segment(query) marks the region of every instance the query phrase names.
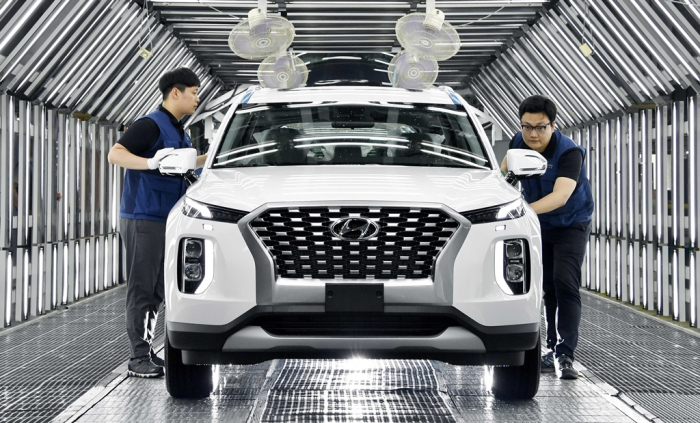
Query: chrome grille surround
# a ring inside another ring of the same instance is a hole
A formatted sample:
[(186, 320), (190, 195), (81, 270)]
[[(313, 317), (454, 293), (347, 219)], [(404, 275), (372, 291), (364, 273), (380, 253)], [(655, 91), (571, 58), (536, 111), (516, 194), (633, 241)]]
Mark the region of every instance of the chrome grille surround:
[[(268, 209), (250, 221), (249, 226), (258, 237), (272, 257), (276, 274), (279, 278), (304, 279), (424, 279), (432, 277), (437, 258), (460, 224), (442, 209), (425, 207), (365, 206), (331, 206), (327, 207), (301, 206), (297, 207), (277, 207)], [(358, 241), (340, 240), (332, 235), (330, 228), (338, 219), (357, 217), (370, 219), (379, 226), (380, 232), (370, 240)]]

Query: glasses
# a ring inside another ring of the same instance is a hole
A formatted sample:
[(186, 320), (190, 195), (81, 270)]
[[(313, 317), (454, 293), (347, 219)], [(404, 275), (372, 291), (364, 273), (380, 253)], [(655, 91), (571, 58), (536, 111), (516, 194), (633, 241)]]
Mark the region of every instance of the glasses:
[(539, 126), (521, 125), (522, 131), (528, 133), (532, 132), (534, 130), (539, 134), (544, 134), (544, 133), (551, 123), (552, 122), (549, 122), (543, 126)]

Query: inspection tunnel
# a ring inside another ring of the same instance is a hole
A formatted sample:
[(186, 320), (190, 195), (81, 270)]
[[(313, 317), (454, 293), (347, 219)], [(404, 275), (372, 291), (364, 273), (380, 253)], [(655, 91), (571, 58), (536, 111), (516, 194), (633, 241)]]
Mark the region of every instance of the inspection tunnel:
[(403, 1), (231, 0), (0, 0), (0, 422), (700, 422), (699, 240), (700, 3), (696, 0), (409, 0)]

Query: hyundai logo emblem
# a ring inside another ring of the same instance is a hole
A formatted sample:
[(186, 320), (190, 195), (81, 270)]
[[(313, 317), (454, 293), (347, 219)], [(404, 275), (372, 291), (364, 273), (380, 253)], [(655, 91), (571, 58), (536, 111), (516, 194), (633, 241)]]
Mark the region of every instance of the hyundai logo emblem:
[(330, 226), (330, 230), (333, 235), (341, 240), (350, 241), (360, 241), (367, 240), (375, 236), (379, 233), (379, 228), (376, 223), (366, 218), (350, 217), (348, 218), (343, 218), (336, 221)]

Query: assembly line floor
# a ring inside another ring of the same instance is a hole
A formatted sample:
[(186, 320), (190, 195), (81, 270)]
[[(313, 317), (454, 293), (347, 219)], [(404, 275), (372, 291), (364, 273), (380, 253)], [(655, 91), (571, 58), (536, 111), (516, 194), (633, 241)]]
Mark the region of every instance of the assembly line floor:
[(576, 381), (562, 381), (552, 374), (542, 375), (540, 391), (533, 401), (509, 402), (496, 400), (489, 391), (489, 374), (481, 367), (452, 366), (436, 361), (374, 360), (275, 360), (252, 366), (222, 366), (219, 370), (219, 387), (207, 400), (174, 400), (168, 395), (162, 379), (151, 380), (126, 377), (128, 346), (124, 329), (124, 287), (119, 287), (9, 330), (0, 331), (0, 422), (168, 422), (172, 421), (283, 422), (480, 422), (487, 421), (548, 422), (642, 422), (651, 420), (669, 422), (700, 422), (700, 336), (692, 330), (679, 328), (588, 292), (582, 294), (584, 307), (576, 366), (583, 375)]

